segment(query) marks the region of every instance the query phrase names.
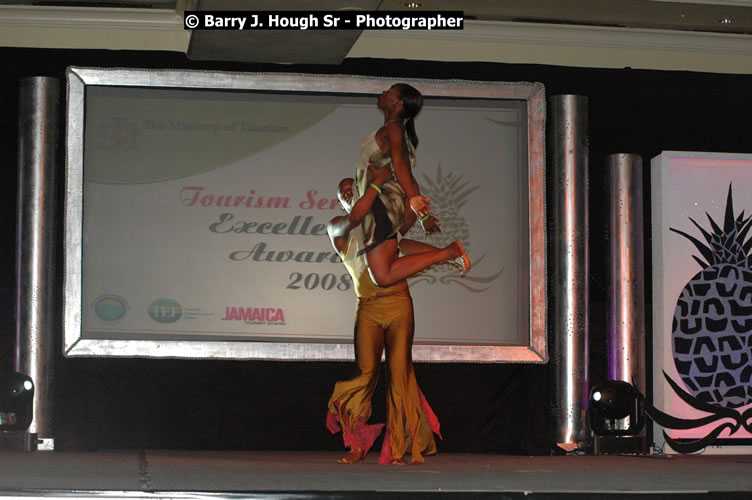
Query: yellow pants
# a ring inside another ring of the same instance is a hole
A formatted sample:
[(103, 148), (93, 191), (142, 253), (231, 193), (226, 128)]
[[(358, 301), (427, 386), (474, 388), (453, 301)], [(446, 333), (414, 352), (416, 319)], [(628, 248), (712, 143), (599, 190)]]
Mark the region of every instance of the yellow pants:
[(371, 402), (379, 376), (382, 354), (386, 348), (387, 385), (387, 412), (386, 433), (379, 463), (388, 463), (394, 459), (401, 459), (409, 452), (414, 463), (423, 462), (423, 455), (437, 453), (433, 432), (440, 436), (438, 420), (419, 389), (414, 372), (411, 354), (414, 330), (413, 303), (407, 290), (393, 295), (374, 298), (360, 298), (356, 309), (354, 339), (356, 363), (356, 374), (352, 379), (338, 382), (330, 399), (327, 425), (333, 433), (342, 429), (345, 445), (353, 449), (358, 448), (368, 451), (380, 433), (383, 424), (367, 425), (371, 412)]

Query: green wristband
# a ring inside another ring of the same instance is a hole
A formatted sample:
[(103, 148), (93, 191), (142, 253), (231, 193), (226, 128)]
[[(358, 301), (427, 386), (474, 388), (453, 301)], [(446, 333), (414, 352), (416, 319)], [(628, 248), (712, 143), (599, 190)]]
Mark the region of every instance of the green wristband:
[(417, 219), (421, 222), (425, 222), (431, 215), (432, 214), (426, 214), (424, 217)]
[(381, 190), (375, 183), (371, 183), (370, 186), (374, 188), (379, 194), (381, 194)]

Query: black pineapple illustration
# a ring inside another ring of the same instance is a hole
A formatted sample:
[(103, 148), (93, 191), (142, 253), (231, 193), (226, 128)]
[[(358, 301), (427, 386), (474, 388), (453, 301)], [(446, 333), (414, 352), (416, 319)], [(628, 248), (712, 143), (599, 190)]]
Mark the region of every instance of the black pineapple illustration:
[(692, 256), (703, 268), (684, 287), (676, 304), (672, 327), (673, 357), (677, 371), (689, 392), (698, 400), (727, 408), (737, 408), (752, 402), (752, 258), (750, 254), (752, 239), (747, 238), (752, 222), (752, 216), (744, 218), (744, 210), (736, 217), (733, 209), (732, 188), (730, 184), (728, 192), (724, 220), (722, 229), (707, 212), (710, 232), (689, 218), (702, 235), (705, 242), (675, 228), (669, 228), (691, 241), (703, 258)]

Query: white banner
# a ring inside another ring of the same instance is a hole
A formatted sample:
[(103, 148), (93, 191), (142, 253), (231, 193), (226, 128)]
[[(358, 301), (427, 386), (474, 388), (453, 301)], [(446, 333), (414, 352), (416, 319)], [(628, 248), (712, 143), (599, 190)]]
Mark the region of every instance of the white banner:
[[(364, 136), (383, 123), (373, 97), (239, 93), (191, 90), (133, 89), (91, 86), (87, 88), (84, 163), (82, 336), (89, 338), (154, 339), (286, 339), (310, 342), (351, 341), (355, 300), (350, 279), (331, 246), (324, 227), (331, 218), (341, 213), (335, 193), (340, 178), (354, 175), (359, 146)], [(416, 343), (526, 345), (529, 334), (529, 266), (526, 158), (526, 111), (524, 101), (502, 100), (428, 99), (415, 124), (420, 141), (414, 174), (424, 194), (431, 196), (443, 233), (425, 239), (416, 228), (410, 236), (441, 247), (461, 238), (474, 264), (465, 279), (450, 265), (436, 266), (410, 280), (416, 306)]]
[[(653, 353), (653, 382), (654, 406), (671, 416), (691, 422), (688, 428), (666, 429), (656, 426), (656, 443), (663, 448), (665, 431), (669, 439), (695, 441), (714, 436), (725, 444), (749, 444), (752, 435), (743, 424), (752, 408), (752, 392), (750, 378), (752, 370), (752, 293), (749, 254), (749, 215), (752, 211), (749, 190), (752, 179), (752, 156), (735, 154), (667, 151), (652, 160), (653, 268)], [(748, 453), (750, 449), (734, 446), (733, 453)], [(722, 452), (711, 439), (710, 453)]]

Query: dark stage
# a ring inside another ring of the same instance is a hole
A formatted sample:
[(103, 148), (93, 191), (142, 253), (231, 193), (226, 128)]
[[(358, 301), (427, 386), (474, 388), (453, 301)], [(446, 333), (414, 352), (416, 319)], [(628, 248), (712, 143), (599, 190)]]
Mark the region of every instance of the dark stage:
[(752, 457), (735, 455), (613, 456), (578, 455), (535, 457), (483, 454), (441, 454), (431, 457), (421, 466), (379, 466), (377, 453), (369, 455), (364, 463), (347, 466), (335, 463), (340, 453), (327, 452), (157, 451), (118, 450), (91, 452), (20, 452), (0, 451), (0, 498), (280, 498), (432, 498), (440, 495), (444, 498), (745, 498), (752, 497)]
[[(420, 466), (378, 466), (378, 453), (372, 453), (364, 464), (338, 465), (342, 436), (331, 436), (324, 428), (325, 407), (335, 381), (350, 377), (354, 366), (349, 362), (325, 362), (203, 359), (65, 358), (60, 345), (55, 347), (54, 433), (56, 451), (14, 452), (0, 449), (0, 500), (8, 498), (434, 498), (586, 498), (752, 498), (752, 455), (612, 456), (577, 455), (547, 456), (555, 443), (550, 392), (557, 358), (553, 352), (550, 364), (419, 363), (416, 367), (418, 382), (442, 423), (440, 454)], [(286, 72), (544, 83), (547, 95), (576, 94), (589, 98), (590, 239), (589, 385), (608, 380), (605, 340), (609, 262), (608, 220), (605, 157), (620, 152), (639, 154), (646, 161), (666, 150), (750, 153), (751, 76), (674, 71), (580, 68), (496, 63), (350, 59), (338, 66), (191, 62), (182, 54), (126, 51), (0, 48), (5, 63), (0, 71), (0, 106), (8, 112), (0, 124), (0, 155), (6, 167), (0, 209), (4, 238), (0, 239), (0, 255), (7, 264), (0, 271), (0, 373), (11, 370), (15, 348), (15, 243), (18, 140), (18, 86), (22, 78), (41, 75), (64, 79), (66, 66), (180, 69), (252, 72)], [(373, 422), (384, 421), (384, 385), (375, 396)], [(647, 301), (647, 346), (652, 345), (652, 304)], [(651, 234), (650, 198), (645, 196), (645, 235)], [(652, 261), (646, 257), (645, 276), (652, 276)], [(650, 175), (644, 175), (644, 193), (650, 193)], [(652, 240), (646, 237), (645, 257), (650, 256)], [(652, 281), (646, 281), (646, 298), (652, 295)], [(652, 367), (652, 353), (649, 349), (645, 367)], [(648, 370), (648, 388), (654, 375)]]

